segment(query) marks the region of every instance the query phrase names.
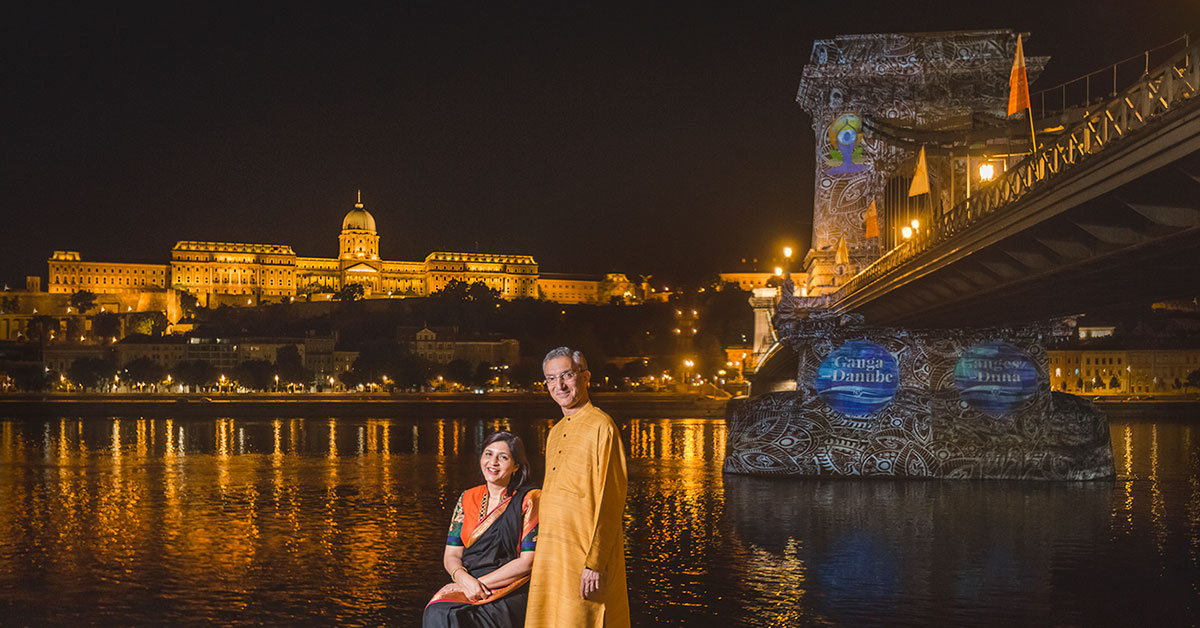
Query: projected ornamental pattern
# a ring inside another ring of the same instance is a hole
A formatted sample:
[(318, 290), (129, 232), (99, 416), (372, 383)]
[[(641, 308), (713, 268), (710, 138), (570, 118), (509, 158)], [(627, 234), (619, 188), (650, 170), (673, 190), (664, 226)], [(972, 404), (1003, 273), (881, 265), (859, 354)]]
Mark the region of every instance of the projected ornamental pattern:
[[(814, 311), (806, 318), (790, 317), (779, 322), (780, 336), (793, 347), (799, 359), (796, 390), (749, 398), (730, 418), (725, 472), (744, 474), (810, 476), (875, 476), (1063, 480), (1105, 479), (1114, 475), (1107, 419), (1091, 404), (1075, 396), (1050, 392), (1042, 339), (1052, 331), (1046, 328), (919, 330), (866, 327), (853, 315), (839, 319)], [(878, 345), (895, 360), (897, 379), (894, 397), (871, 413), (845, 413), (821, 393), (822, 368), (833, 355), (868, 345)], [(980, 371), (956, 378), (956, 370), (965, 355), (969, 366), (992, 369), (982, 377), (1017, 378), (988, 390), (977, 385), (960, 386), (959, 381), (978, 382)]]

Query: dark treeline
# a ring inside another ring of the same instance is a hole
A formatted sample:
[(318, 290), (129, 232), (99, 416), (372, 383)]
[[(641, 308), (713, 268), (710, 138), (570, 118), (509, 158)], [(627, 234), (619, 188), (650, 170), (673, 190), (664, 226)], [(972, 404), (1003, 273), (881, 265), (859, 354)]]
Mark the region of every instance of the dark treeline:
[(671, 370), (684, 355), (696, 361), (698, 372), (714, 371), (725, 364), (724, 347), (749, 343), (753, 329), (753, 315), (748, 302), (750, 294), (733, 284), (675, 296), (667, 303), (588, 305), (565, 305), (537, 299), (505, 300), (482, 284), (451, 283), (443, 290), (428, 297), (384, 300), (355, 300), (320, 304), (325, 310), (316, 314), (308, 304), (277, 304), (256, 308), (224, 308), (198, 311), (195, 336), (236, 336), (298, 337), (308, 333), (336, 333), (339, 349), (361, 351), (372, 367), (363, 373), (364, 379), (385, 370), (400, 374), (404, 348), (388, 346), (403, 343), (396, 333), (399, 328), (454, 327), (459, 337), (494, 336), (518, 340), (523, 364), (514, 366), (514, 382), (524, 382), (540, 376), (540, 358), (552, 347), (567, 345), (583, 350), (597, 373), (612, 358), (644, 357), (643, 366), (652, 370)]
[[(564, 345), (581, 349), (587, 355), (597, 388), (618, 388), (645, 377), (668, 372), (677, 377), (686, 358), (689, 372), (709, 377), (726, 365), (725, 347), (749, 344), (753, 329), (753, 314), (748, 302), (750, 294), (733, 284), (673, 295), (669, 301), (637, 304), (565, 305), (538, 299), (505, 300), (484, 285), (452, 282), (443, 290), (428, 297), (283, 303), (254, 307), (182, 308), (194, 327), (190, 335), (205, 338), (257, 338), (302, 339), (307, 336), (334, 336), (337, 350), (359, 352), (351, 369), (335, 376), (347, 388), (418, 389), (450, 382), (465, 386), (498, 384), (528, 387), (541, 378), (541, 358), (549, 349)], [(140, 388), (176, 384), (207, 391), (231, 384), (254, 390), (281, 390), (290, 384), (328, 386), (329, 381), (314, 381), (314, 372), (304, 367), (294, 346), (280, 349), (276, 361), (250, 360), (223, 374), (205, 361), (185, 361), (170, 369), (144, 358), (117, 365), (112, 358), (79, 358), (62, 374), (28, 365), (6, 369), (16, 389), (43, 390), (63, 383), (82, 389)], [(407, 343), (414, 329), (425, 327), (454, 328), (457, 340), (510, 338), (518, 341), (521, 355), (517, 364), (471, 364), (461, 360), (435, 365), (412, 354)], [(150, 342), (167, 330), (166, 318), (159, 312), (125, 314), (91, 313), (92, 333), (97, 338), (138, 338)], [(35, 322), (31, 332), (42, 347), (60, 334), (83, 334), (52, 316)], [(81, 314), (92, 308), (82, 297), (76, 305)]]

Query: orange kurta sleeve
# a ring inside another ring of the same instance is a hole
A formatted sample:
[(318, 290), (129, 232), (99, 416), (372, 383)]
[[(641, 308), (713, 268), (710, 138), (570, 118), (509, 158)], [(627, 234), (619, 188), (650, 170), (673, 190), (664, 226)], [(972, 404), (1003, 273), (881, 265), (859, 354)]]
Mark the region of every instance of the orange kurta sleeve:
[(610, 420), (598, 425), (596, 437), (596, 459), (594, 463), (592, 483), (595, 493), (595, 501), (599, 506), (596, 510), (590, 547), (585, 563), (586, 567), (604, 574), (610, 560), (617, 549), (623, 547), (623, 517), (627, 488), (627, 474), (625, 457), (615, 424)]

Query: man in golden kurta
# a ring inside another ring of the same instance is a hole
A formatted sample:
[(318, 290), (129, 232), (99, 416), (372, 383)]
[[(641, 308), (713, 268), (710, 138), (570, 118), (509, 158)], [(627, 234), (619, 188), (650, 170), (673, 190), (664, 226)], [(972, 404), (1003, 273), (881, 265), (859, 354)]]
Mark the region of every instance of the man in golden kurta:
[(610, 416), (591, 405), (587, 388), (590, 375), (584, 355), (562, 346), (549, 352), (542, 364), (548, 391), (563, 410), (563, 418), (551, 430), (546, 445), (546, 470), (540, 505), (538, 550), (534, 561), (525, 628), (622, 627), (631, 625), (625, 573), (623, 518), (626, 493), (626, 463), (618, 429)]

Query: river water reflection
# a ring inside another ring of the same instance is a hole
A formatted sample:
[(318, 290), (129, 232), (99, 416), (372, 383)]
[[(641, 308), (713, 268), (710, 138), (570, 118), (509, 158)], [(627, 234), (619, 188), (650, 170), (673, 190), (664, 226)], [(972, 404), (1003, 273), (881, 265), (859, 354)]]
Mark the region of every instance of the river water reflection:
[[(475, 451), (485, 435), (501, 427), (521, 434), (540, 459), (552, 421), (426, 419), (57, 419), (0, 421), (0, 625), (286, 624), (418, 625), (423, 604), (446, 577), (439, 565), (450, 510), (460, 491), (480, 482)], [(770, 480), (721, 474), (726, 432), (721, 420), (631, 419), (620, 425), (631, 461), (626, 526), (630, 595), (635, 625), (803, 626), (814, 625), (1189, 625), (1200, 615), (1200, 449), (1193, 425), (1165, 420), (1112, 423), (1117, 482), (1080, 483)]]

